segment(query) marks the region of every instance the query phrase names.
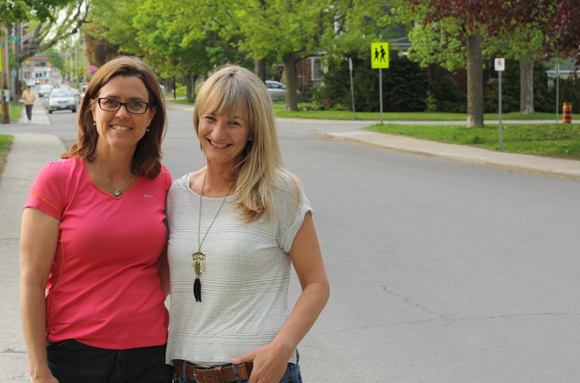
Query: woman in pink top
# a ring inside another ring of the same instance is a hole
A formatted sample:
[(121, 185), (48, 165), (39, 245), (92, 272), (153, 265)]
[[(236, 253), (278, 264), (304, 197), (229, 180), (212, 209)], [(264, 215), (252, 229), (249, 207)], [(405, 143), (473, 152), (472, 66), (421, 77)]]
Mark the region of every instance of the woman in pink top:
[(106, 64), (94, 75), (82, 102), (78, 118), (79, 136), (73, 146), (62, 156), (63, 160), (46, 165), (39, 173), (30, 190), (23, 214), (21, 240), (21, 315), (33, 382), (171, 382), (171, 368), (165, 364), (165, 346), (167, 339), (168, 314), (164, 304), (166, 294), (159, 276), (167, 274), (165, 210), (166, 195), (171, 184), (171, 176), (160, 162), (162, 140), (166, 127), (166, 115), (161, 90), (151, 69), (138, 58), (119, 57)]

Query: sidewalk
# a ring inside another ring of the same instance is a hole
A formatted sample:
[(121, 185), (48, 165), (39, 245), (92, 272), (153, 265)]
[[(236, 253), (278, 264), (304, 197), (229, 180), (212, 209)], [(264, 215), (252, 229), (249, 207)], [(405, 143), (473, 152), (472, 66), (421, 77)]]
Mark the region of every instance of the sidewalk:
[(333, 132), (320, 133), (321, 136), (403, 152), (480, 165), (495, 167), (513, 171), (523, 172), (554, 176), (565, 177), (580, 180), (580, 161), (501, 152), (461, 145), (443, 143), (396, 135), (387, 134), (363, 130), (352, 132), (343, 132), (339, 133)]
[(27, 355), (20, 322), (19, 305), (19, 251), (20, 223), (23, 207), (28, 195), (28, 191), (37, 173), (46, 163), (59, 160), (61, 153), (65, 150), (64, 146), (56, 136), (43, 134), (22, 134), (15, 134), (12, 149), (8, 156), (0, 184), (0, 233), (0, 259), (3, 266), (0, 270), (0, 324), (0, 382), (29, 382), (28, 365)]

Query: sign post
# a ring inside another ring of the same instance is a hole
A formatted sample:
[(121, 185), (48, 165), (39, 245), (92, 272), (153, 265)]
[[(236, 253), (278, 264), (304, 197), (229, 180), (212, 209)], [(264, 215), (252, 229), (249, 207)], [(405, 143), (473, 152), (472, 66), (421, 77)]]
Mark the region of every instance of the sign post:
[(504, 58), (496, 58), (494, 64), (495, 62), (495, 69), (498, 73), (498, 80), (499, 88), (498, 86), (499, 106), (499, 141), (500, 151), (503, 151), (502, 132), (502, 73), (505, 69), (505, 62)]
[(559, 69), (560, 65), (557, 61), (556, 66), (556, 75), (555, 79), (556, 85), (556, 124), (558, 124), (559, 120), (559, 77), (560, 79), (559, 73)]
[(383, 101), (382, 97), (383, 93), (382, 88), (382, 68), (389, 68), (389, 43), (371, 43), (371, 68), (375, 69), (379, 69), (380, 105), (380, 113), (381, 125), (383, 122)]
[(352, 74), (353, 67), (351, 58), (349, 58), (349, 68), (350, 74), (351, 90), (352, 100), (353, 116), (353, 120), (356, 120), (355, 106), (354, 97), (353, 83)]

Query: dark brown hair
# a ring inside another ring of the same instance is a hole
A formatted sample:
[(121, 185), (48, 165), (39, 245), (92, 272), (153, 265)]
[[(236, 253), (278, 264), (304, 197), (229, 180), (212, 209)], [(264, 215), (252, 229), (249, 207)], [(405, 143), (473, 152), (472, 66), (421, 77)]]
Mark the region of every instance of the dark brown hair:
[(99, 136), (93, 118), (92, 110), (96, 107), (96, 99), (103, 86), (116, 76), (131, 77), (137, 77), (142, 81), (148, 92), (150, 107), (156, 110), (148, 131), (138, 143), (133, 158), (131, 167), (132, 173), (154, 178), (161, 172), (161, 158), (163, 154), (161, 144), (166, 132), (166, 114), (164, 100), (160, 87), (152, 70), (140, 58), (127, 56), (120, 56), (108, 62), (98, 70), (92, 79), (86, 91), (79, 110), (78, 123), (79, 131), (77, 140), (68, 151), (61, 156), (64, 159), (78, 156), (91, 161), (95, 160), (97, 143)]

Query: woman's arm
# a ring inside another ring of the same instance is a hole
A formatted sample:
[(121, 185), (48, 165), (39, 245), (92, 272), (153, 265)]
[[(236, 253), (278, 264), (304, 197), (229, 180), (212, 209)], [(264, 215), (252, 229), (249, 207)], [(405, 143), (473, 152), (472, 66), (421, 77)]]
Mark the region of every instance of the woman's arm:
[(249, 382), (254, 383), (258, 381), (262, 383), (278, 383), (284, 374), (288, 361), (297, 346), (313, 325), (327, 302), (329, 295), (329, 285), (315, 229), (311, 213), (308, 212), (304, 217), (304, 221), (294, 240), (289, 254), (301, 284), (302, 292), (295, 305), (290, 316), (280, 331), (271, 343), (232, 360), (235, 365), (254, 360), (254, 366)]
[(26, 208), (23, 213), (21, 229), (20, 252), (20, 268), (21, 280), (20, 305), (22, 325), (29, 359), (30, 371), (34, 383), (47, 382), (58, 382), (51, 373), (48, 366), (46, 347), (46, 312), (45, 291), (52, 263), (55, 255), (59, 234), (59, 221), (53, 217), (35, 208)]

